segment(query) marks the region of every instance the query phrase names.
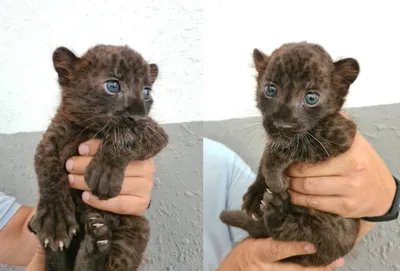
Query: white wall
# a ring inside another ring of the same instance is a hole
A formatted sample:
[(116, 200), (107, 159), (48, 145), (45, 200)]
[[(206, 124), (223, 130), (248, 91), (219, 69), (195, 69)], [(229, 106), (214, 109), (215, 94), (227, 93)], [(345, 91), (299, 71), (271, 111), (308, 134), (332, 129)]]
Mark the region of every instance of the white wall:
[(359, 61), (361, 68), (360, 76), (351, 88), (346, 107), (359, 107), (400, 102), (399, 70), (400, 58), (400, 17), (398, 13), (400, 9), (400, 1), (350, 1), (346, 0), (328, 1), (282, 1), (248, 0), (244, 1), (206, 0), (205, 13), (205, 45), (206, 59), (204, 67), (205, 75), (204, 87), (207, 104), (205, 119), (212, 120), (251, 116), (258, 113), (254, 106), (255, 79), (251, 53), (255, 46), (268, 53), (286, 42), (305, 40), (322, 44), (333, 58), (346, 57), (354, 57)]
[(9, 133), (44, 130), (58, 105), (59, 92), (51, 60), (52, 51), (61, 44), (80, 54), (95, 43), (127, 44), (138, 50), (149, 60), (160, 64), (161, 74), (155, 89), (156, 104), (152, 115), (163, 123), (240, 118), (259, 114), (254, 106), (254, 82), (251, 53), (255, 46), (268, 53), (285, 42), (306, 40), (322, 44), (334, 58), (353, 57), (359, 60), (362, 73), (352, 88), (346, 107), (357, 107), (400, 102), (400, 92), (397, 80), (399, 71), (400, 53), (398, 1), (388, 0), (379, 5), (357, 1), (277, 1), (253, 0), (239, 1), (217, 0), (118, 0), (112, 2), (108, 0), (71, 1), (67, 0), (52, 1), (48, 0), (24, 1), (0, 0), (0, 9), (0, 133)]
[(161, 74), (154, 89), (155, 97), (154, 117), (164, 123), (173, 122), (181, 122), (201, 119), (202, 79), (202, 1), (177, 1), (155, 0), (151, 1), (133, 0), (119, 0), (115, 1), (99, 0), (82, 1), (74, 0), (33, 0), (29, 1), (9, 0), (0, 0), (0, 7), (0, 133), (13, 133), (23, 131), (38, 131), (46, 128), (58, 105), (59, 91), (51, 60), (52, 51), (58, 46), (65, 45), (80, 55), (90, 47), (98, 43), (129, 45), (140, 52), (147, 60), (156, 62), (159, 66)]

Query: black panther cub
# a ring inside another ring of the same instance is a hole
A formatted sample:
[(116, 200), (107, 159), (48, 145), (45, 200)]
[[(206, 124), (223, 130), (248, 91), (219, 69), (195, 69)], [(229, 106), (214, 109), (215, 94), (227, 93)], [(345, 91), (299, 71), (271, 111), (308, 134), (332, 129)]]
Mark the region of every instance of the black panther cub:
[(115, 46), (97, 45), (86, 52), (82, 57), (78, 57), (65, 47), (57, 48), (53, 54), (53, 61), (62, 93), (61, 104), (37, 148), (35, 159), (35, 168), (39, 185), (40, 197), (36, 213), (30, 222), (30, 228), (37, 236), (46, 249), (46, 271), (114, 271), (137, 270), (141, 262), (149, 237), (149, 223), (144, 217), (138, 216), (118, 215), (95, 209), (85, 204), (81, 199), (82, 192), (69, 188), (65, 166), (67, 159), (76, 154), (80, 143), (91, 138), (102, 138), (102, 145), (90, 163), (85, 173), (85, 180), (93, 194), (104, 200), (117, 196), (120, 192), (125, 169), (131, 160), (144, 160), (156, 155), (167, 145), (168, 137), (162, 128), (148, 116), (153, 101), (151, 88), (158, 75), (158, 68), (156, 64), (148, 64), (140, 54), (126, 46)]
[(252, 237), (269, 237), (283, 241), (307, 241), (316, 245), (317, 253), (310, 255), (296, 256), (283, 260), (307, 266), (325, 266), (350, 252), (354, 246), (359, 230), (360, 219), (350, 219), (327, 213), (290, 204), (290, 197), (288, 191), (288, 182), (284, 171), (294, 162), (311, 163), (319, 162), (341, 154), (348, 150), (352, 144), (356, 133), (356, 126), (352, 121), (345, 118), (339, 113), (342, 107), (350, 86), (356, 79), (359, 73), (359, 64), (355, 59), (347, 58), (334, 62), (328, 53), (319, 45), (302, 42), (285, 44), (268, 56), (256, 49), (252, 53), (258, 74), (256, 96), (257, 106), (262, 114), (262, 122), (268, 138), (255, 182), (249, 188), (244, 196), (243, 211), (224, 211), (221, 215), (222, 222), (247, 230)]

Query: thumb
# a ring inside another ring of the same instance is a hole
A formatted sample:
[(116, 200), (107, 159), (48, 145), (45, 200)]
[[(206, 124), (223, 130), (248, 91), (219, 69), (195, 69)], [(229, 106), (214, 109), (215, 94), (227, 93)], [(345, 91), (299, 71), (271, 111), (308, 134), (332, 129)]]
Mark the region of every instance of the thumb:
[(44, 249), (40, 246), (39, 245), (35, 254), (25, 270), (26, 271), (45, 271), (45, 260)]
[(260, 261), (269, 262), (273, 262), (281, 260), (290, 257), (300, 255), (312, 254), (316, 252), (316, 248), (313, 244), (306, 242), (287, 242), (277, 241), (270, 238), (266, 239), (256, 239), (253, 246), (254, 252), (256, 256)]

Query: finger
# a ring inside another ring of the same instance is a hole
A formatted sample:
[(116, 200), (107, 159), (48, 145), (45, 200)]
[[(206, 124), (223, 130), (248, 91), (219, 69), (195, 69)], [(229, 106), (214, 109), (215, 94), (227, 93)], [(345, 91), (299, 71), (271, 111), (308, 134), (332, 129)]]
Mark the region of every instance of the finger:
[(271, 270), (288, 271), (332, 271), (339, 267), (342, 267), (344, 264), (344, 259), (340, 258), (327, 267), (304, 267), (300, 265), (289, 263), (273, 263), (273, 267), (275, 267)]
[(44, 271), (45, 269), (45, 258), (44, 251), (42, 247), (38, 247), (36, 252), (31, 261), (25, 270), (28, 271)]
[(340, 111), (339, 114), (341, 114), (344, 118), (349, 119), (348, 114), (346, 112), (342, 111)]
[(344, 264), (344, 258), (339, 258), (339, 259), (335, 261), (329, 265), (325, 267), (309, 267), (304, 270), (306, 271), (331, 271), (335, 270), (335, 269), (343, 266)]
[(121, 195), (111, 199), (104, 201), (100, 200), (89, 192), (85, 191), (82, 195), (83, 201), (94, 208), (118, 214), (127, 215), (142, 215), (147, 209), (149, 205), (150, 199), (134, 196)]
[(266, 261), (273, 262), (281, 260), (293, 256), (311, 254), (316, 252), (315, 246), (309, 243), (305, 242), (285, 242), (277, 241), (269, 238), (267, 239), (258, 239), (254, 240), (254, 246), (252, 246), (253, 252), (256, 257), (261, 261)]
[(268, 263), (269, 265), (272, 264), (272, 267), (266, 265), (261, 269), (258, 270), (270, 270), (289, 271), (303, 271), (307, 270), (302, 266), (297, 264), (289, 263), (285, 263), (275, 262), (273, 263)]
[(139, 161), (131, 161), (128, 165), (125, 171), (125, 176), (128, 177), (148, 176), (154, 174), (155, 170), (155, 167), (153, 159), (147, 159), (149, 160)]
[(101, 144), (102, 140), (98, 139), (91, 139), (89, 140), (84, 142), (79, 145), (78, 150), (79, 154), (85, 156), (93, 156), (98, 150)]
[(79, 190), (89, 191), (91, 190), (86, 183), (84, 179), (84, 175), (79, 175), (69, 174), (68, 176), (68, 180), (71, 187), (71, 188)]
[(333, 270), (339, 267), (342, 267), (343, 266), (345, 262), (344, 258), (339, 258), (330, 265), (329, 265), (327, 270)]
[[(326, 267), (304, 267), (300, 265), (296, 264), (288, 263), (281, 263), (277, 262), (279, 263), (273, 263), (272, 262), (273, 266), (272, 270), (287, 271), (332, 271), (337, 267), (332, 266)], [(259, 269), (262, 270), (271, 270), (270, 269), (263, 269)]]
[[(125, 170), (125, 177), (131, 177), (152, 176), (155, 171), (155, 167), (154, 163), (152, 159), (141, 161), (131, 161)], [(66, 168), (69, 173), (74, 174), (78, 174), (83, 175), (87, 167), (92, 159), (92, 157), (88, 156), (74, 156), (67, 160), (66, 164)]]
[(330, 176), (340, 176), (348, 172), (357, 167), (357, 160), (355, 156), (351, 153), (347, 152), (338, 156), (322, 162), (312, 164), (298, 163), (294, 164), (290, 166), (287, 173), (289, 177), (307, 177)]
[(335, 196), (326, 196), (308, 195), (289, 190), (291, 197), (291, 202), (296, 205), (314, 209), (330, 213), (341, 215), (343, 210), (347, 210), (347, 206), (344, 207), (344, 201), (343, 197)]
[(319, 195), (324, 196), (347, 195), (349, 192), (349, 182), (345, 178), (338, 176), (329, 176), (325, 177), (317, 177), (295, 178), (290, 178), (289, 187), (292, 190), (304, 194)]
[[(142, 197), (151, 193), (153, 185), (153, 180), (148, 178), (138, 177), (125, 177), (120, 194), (123, 195), (134, 195), (140, 197)], [(86, 183), (83, 175), (77, 175), (69, 174), (68, 178), (71, 188), (79, 190), (89, 191), (91, 190)]]
[[(332, 266), (326, 267), (304, 267), (300, 265), (289, 263), (273, 263), (273, 268), (272, 270), (287, 271), (332, 271), (337, 267), (330, 267)], [(263, 270), (271, 270), (270, 269), (264, 269), (260, 269)]]
[(92, 157), (88, 156), (74, 156), (67, 160), (66, 164), (66, 168), (69, 173), (75, 174), (79, 174), (83, 175), (88, 165), (92, 159)]

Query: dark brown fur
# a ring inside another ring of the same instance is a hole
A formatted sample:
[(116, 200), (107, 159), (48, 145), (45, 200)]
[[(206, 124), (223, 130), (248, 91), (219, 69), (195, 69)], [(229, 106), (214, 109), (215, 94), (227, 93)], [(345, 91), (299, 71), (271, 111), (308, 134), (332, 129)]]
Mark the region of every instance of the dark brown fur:
[[(114, 46), (98, 45), (88, 50), (80, 59), (65, 47), (57, 48), (53, 54), (53, 61), (62, 91), (62, 100), (56, 114), (37, 148), (35, 159), (35, 168), (38, 180), (40, 197), (36, 214), (30, 222), (30, 229), (35, 232), (41, 243), (46, 245), (46, 262), (48, 271), (67, 271), (136, 270), (140, 264), (149, 238), (149, 225), (147, 220), (140, 216), (119, 215), (95, 209), (82, 202), (81, 197), (82, 192), (70, 189), (67, 179), (68, 174), (64, 167), (67, 159), (76, 154), (79, 144), (91, 138), (103, 139), (101, 147), (91, 161), (85, 173), (85, 180), (94, 195), (102, 199), (108, 199), (116, 196), (120, 193), (125, 170), (130, 160), (144, 160), (156, 155), (167, 145), (168, 137), (162, 128), (148, 116), (152, 103), (151, 97), (142, 95), (143, 88), (151, 88), (158, 75), (158, 67), (154, 64), (148, 64), (140, 54), (125, 46)], [(110, 79), (119, 81), (122, 91), (114, 96), (105, 91), (104, 83)]]
[[(261, 160), (257, 177), (244, 196), (243, 211), (226, 211), (221, 214), (222, 222), (247, 230), (251, 236), (259, 238), (268, 237), (283, 241), (308, 241), (316, 245), (317, 254), (293, 257), (283, 260), (301, 264), (305, 266), (324, 266), (349, 253), (354, 246), (359, 229), (359, 219), (348, 219), (336, 215), (302, 207), (291, 204), (285, 170), (294, 162), (311, 163), (320, 162), (339, 155), (348, 150), (352, 144), (356, 131), (356, 125), (339, 114), (350, 86), (356, 79), (359, 73), (359, 66), (357, 60), (349, 58), (334, 62), (321, 46), (304, 42), (285, 44), (268, 56), (255, 49), (253, 56), (258, 75), (257, 82), (256, 100), (263, 117), (263, 125), (269, 138)], [(319, 103), (314, 107), (308, 108), (302, 99), (310, 89), (320, 95)], [(266, 85), (272, 82), (277, 86), (277, 95), (271, 99), (264, 91)]]

